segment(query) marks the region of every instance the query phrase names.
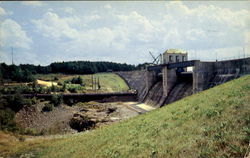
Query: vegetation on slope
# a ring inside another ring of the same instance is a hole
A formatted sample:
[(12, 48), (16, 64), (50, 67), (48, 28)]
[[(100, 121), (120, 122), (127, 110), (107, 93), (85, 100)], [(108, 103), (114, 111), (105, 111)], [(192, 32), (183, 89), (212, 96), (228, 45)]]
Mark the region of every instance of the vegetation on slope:
[(42, 74), (55, 73), (76, 74), (92, 74), (100, 72), (115, 71), (127, 71), (134, 70), (137, 68), (133, 65), (110, 62), (101, 62), (79, 61), (70, 61), (68, 62), (54, 62), (47, 66), (42, 66), (38, 65), (38, 66), (30, 64), (20, 64), (19, 66), (15, 65), (8, 65), (4, 63), (0, 63), (0, 83), (4, 81), (2, 79), (9, 80), (20, 82), (29, 82), (34, 80), (32, 74)]
[(7, 86), (0, 86), (0, 94), (16, 94), (14, 93), (28, 94), (39, 93), (37, 94), (48, 93), (46, 94), (55, 93), (84, 93), (93, 92), (92, 85), (92, 76), (96, 79), (96, 88), (95, 92), (125, 92), (129, 90), (129, 88), (125, 81), (119, 76), (113, 73), (98, 73), (94, 75), (71, 75), (55, 74), (38, 74), (34, 76), (39, 80), (33, 82), (29, 84), (18, 83), (14, 83)]
[(246, 76), (241, 78), (188, 97), (164, 107), (128, 120), (90, 132), (81, 133), (77, 135), (69, 136), (65, 138), (46, 140), (39, 139), (31, 141), (21, 142), (16, 142), (13, 146), (11, 142), (0, 144), (0, 148), (5, 147), (4, 152), (10, 154), (17, 156), (27, 153), (40, 157), (92, 157), (161, 157), (167, 158), (178, 157), (188, 158), (231, 157), (243, 157), (246, 152), (250, 139), (250, 76)]
[[(98, 78), (99, 80), (100, 86), (100, 90), (98, 91), (111, 92), (116, 92), (125, 91), (129, 90), (129, 88), (125, 81), (119, 76), (113, 73), (96, 73), (98, 74), (90, 75), (69, 75), (55, 74), (51, 74), (41, 75), (41, 74), (34, 76), (37, 78), (42, 80), (53, 81), (56, 77), (58, 80), (54, 82), (57, 82), (61, 84), (62, 84), (69, 81), (72, 81), (73, 78), (76, 78), (81, 77), (83, 81), (82, 81), (84, 85), (86, 91), (92, 90), (92, 76), (98, 83)], [(75, 85), (73, 84), (68, 84), (67, 87)]]

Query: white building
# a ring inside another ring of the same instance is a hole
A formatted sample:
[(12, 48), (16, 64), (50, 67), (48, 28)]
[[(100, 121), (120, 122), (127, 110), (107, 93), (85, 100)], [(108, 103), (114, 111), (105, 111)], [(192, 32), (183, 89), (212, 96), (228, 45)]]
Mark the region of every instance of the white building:
[(163, 64), (172, 63), (186, 61), (188, 60), (187, 52), (179, 49), (170, 49), (166, 50), (163, 54), (162, 59), (163, 63), (162, 61)]

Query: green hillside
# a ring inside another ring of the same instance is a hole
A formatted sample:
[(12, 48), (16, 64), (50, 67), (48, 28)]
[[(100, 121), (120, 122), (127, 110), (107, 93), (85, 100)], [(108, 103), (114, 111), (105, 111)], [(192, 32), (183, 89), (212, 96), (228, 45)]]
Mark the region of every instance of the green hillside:
[[(97, 83), (98, 79), (99, 79), (100, 86), (101, 89), (97, 91), (106, 92), (121, 92), (128, 91), (129, 89), (129, 88), (125, 81), (119, 76), (114, 73), (97, 73), (93, 75), (67, 75), (58, 73), (56, 74), (38, 74), (34, 76), (38, 79), (44, 80), (46, 81), (60, 82), (62, 83), (67, 80), (71, 80), (72, 78), (80, 76), (83, 80), (83, 82), (85, 86), (84, 88), (85, 92), (91, 92), (92, 88), (92, 78), (93, 76), (96, 80)], [(54, 79), (54, 78), (58, 78), (58, 80), (56, 81)]]
[(246, 76), (241, 78), (191, 96), (164, 107), (125, 121), (101, 128), (93, 131), (58, 139), (40, 140), (39, 139), (31, 141), (17, 142), (14, 147), (11, 142), (4, 152), (10, 154), (14, 153), (15, 157), (27, 153), (39, 157), (48, 157), (53, 158), (58, 157), (62, 158), (75, 157), (87, 157), (91, 158), (96, 157), (103, 158), (118, 157), (122, 157), (126, 158), (131, 157), (151, 157), (174, 158), (178, 157), (187, 158), (231, 157), (242, 157), (246, 154), (248, 145), (250, 140), (250, 76)]

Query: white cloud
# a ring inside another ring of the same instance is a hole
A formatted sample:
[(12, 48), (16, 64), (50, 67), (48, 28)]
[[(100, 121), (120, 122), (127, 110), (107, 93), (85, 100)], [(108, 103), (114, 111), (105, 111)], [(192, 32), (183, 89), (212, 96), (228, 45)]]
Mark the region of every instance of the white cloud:
[[(183, 2), (177, 1), (179, 2), (170, 2), (166, 4), (166, 10), (167, 16), (164, 17), (164, 23), (166, 30), (174, 28), (178, 30), (176, 31), (182, 36), (179, 36), (179, 40), (184, 41), (177, 46), (186, 48), (187, 49), (194, 48), (201, 49), (222, 48), (236, 46), (240, 46), (244, 38), (244, 30), (249, 29), (250, 11), (246, 10), (240, 10), (234, 11), (227, 8), (222, 8), (217, 6), (211, 5), (201, 5), (195, 8), (189, 8), (182, 3)], [(165, 37), (165, 43), (170, 42), (173, 40), (169, 37)]]
[(72, 8), (70, 7), (69, 7), (62, 8), (63, 11), (70, 14), (72, 14), (76, 11)]
[[(37, 29), (43, 36), (52, 40), (56, 44), (56, 48), (61, 52), (69, 53), (68, 58), (72, 56), (86, 57), (92, 59), (95, 57), (98, 59), (108, 59), (111, 55), (113, 60), (116, 58), (125, 62), (130, 61), (130, 63), (138, 63), (138, 58), (140, 55), (140, 62), (148, 60), (146, 55), (149, 49), (155, 50), (155, 52), (162, 53), (165, 49), (172, 48), (179, 48), (189, 50), (197, 49), (197, 53), (206, 58), (206, 53), (211, 54), (211, 51), (223, 52), (220, 56), (232, 56), (234, 52), (239, 50), (249, 40), (250, 16), (250, 11), (246, 10), (232, 10), (212, 5), (201, 5), (197, 7), (190, 8), (179, 1), (176, 2), (167, 2), (164, 10), (162, 10), (162, 16), (157, 18), (151, 17), (139, 11), (121, 11), (108, 4), (101, 10), (95, 10), (81, 15), (76, 13), (67, 15), (67, 17), (60, 16), (51, 10), (46, 13), (41, 19), (33, 20), (33, 24), (37, 27)], [(75, 10), (65, 8), (65, 12), (71, 13)], [(57, 59), (61, 58), (61, 54), (59, 54)], [(127, 59), (130, 55), (131, 59)]]
[(7, 19), (3, 21), (0, 28), (0, 37), (1, 45), (5, 47), (11, 47), (11, 46), (20, 48), (24, 48), (29, 49), (32, 42), (31, 38), (28, 37), (26, 33), (18, 23), (13, 20), (9, 19)]
[(103, 8), (108, 9), (112, 9), (112, 6), (109, 4), (107, 4), (103, 6), (105, 7)]
[(67, 38), (72, 39), (77, 38), (75, 37), (79, 35), (78, 34), (77, 30), (71, 27), (70, 25), (77, 23), (79, 20), (78, 18), (60, 18), (56, 13), (48, 12), (45, 14), (44, 14), (43, 18), (38, 20), (32, 20), (32, 21), (36, 26), (41, 33), (45, 36), (53, 39), (60, 40), (60, 38)]
[[(230, 60), (239, 58), (243, 58), (244, 57), (244, 53), (243, 48), (244, 47), (238, 46), (234, 47), (218, 48), (207, 49), (205, 50), (187, 50), (188, 52), (188, 57), (190, 60), (195, 59), (206, 61), (215, 61), (216, 59), (221, 60)], [(250, 56), (250, 54), (247, 55)]]
[(4, 9), (0, 7), (0, 15), (5, 15), (6, 13)]
[(5, 11), (5, 9), (1, 7), (0, 8), (0, 16), (8, 15), (12, 15), (14, 13), (10, 11)]
[(25, 1), (21, 2), (22, 4), (28, 6), (39, 7), (44, 5), (44, 2), (40, 1)]

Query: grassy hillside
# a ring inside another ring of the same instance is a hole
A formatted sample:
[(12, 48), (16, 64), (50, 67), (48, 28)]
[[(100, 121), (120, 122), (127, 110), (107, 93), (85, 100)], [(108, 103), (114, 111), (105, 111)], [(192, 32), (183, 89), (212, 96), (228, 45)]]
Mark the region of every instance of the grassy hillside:
[[(96, 79), (99, 78), (101, 89), (100, 91), (108, 92), (112, 92), (127, 91), (129, 88), (125, 81), (117, 75), (113, 73), (98, 73), (93, 75)], [(82, 78), (85, 85), (85, 88), (88, 92), (88, 90), (92, 90), (92, 75), (73, 75), (55, 74), (38, 74), (40, 75), (35, 75), (36, 78), (43, 80), (49, 81), (60, 82), (62, 83), (67, 80), (71, 80), (72, 78), (80, 76)], [(59, 79), (56, 81), (54, 81), (55, 78)]]
[(38, 140), (11, 143), (0, 143), (0, 148), (4, 145), (5, 153), (12, 154), (16, 156), (27, 153), (39, 157), (66, 157), (91, 157), (89, 158), (98, 157), (102, 158), (119, 157), (155, 157), (170, 158), (181, 157), (185, 158), (234, 157), (243, 157), (246, 152), (250, 139), (250, 76), (246, 76), (241, 78), (191, 96), (164, 107), (125, 121), (101, 128), (95, 131), (82, 133), (74, 136), (68, 136), (65, 138), (45, 140)]

